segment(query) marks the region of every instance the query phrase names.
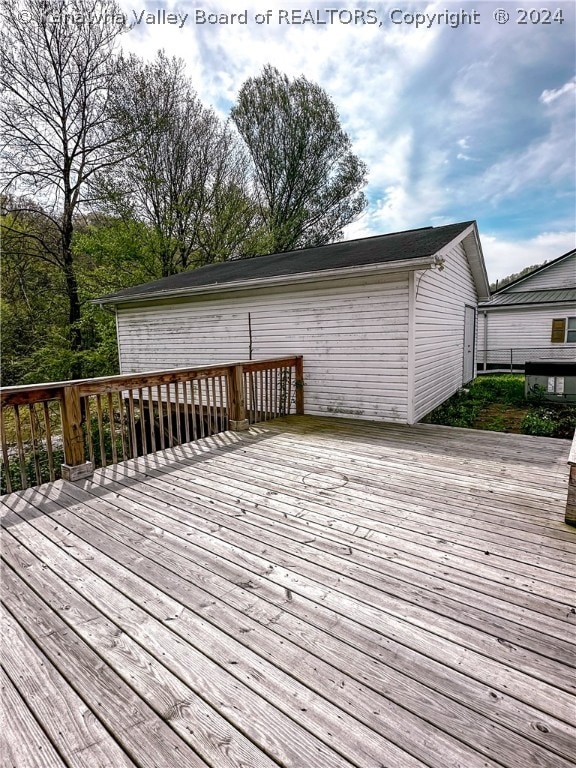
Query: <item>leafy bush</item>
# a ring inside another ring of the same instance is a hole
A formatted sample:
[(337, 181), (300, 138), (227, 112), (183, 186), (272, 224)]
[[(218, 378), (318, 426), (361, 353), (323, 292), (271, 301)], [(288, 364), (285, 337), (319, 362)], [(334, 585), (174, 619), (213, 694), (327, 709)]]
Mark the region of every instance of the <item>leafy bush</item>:
[(522, 433), (527, 434), (559, 438), (572, 439), (576, 426), (576, 405), (565, 403), (559, 404), (551, 403), (547, 403), (546, 406), (542, 406), (532, 409), (525, 417), (521, 425)]
[(538, 436), (553, 437), (557, 427), (557, 422), (537, 412), (528, 412), (522, 421), (521, 428), (523, 434)]

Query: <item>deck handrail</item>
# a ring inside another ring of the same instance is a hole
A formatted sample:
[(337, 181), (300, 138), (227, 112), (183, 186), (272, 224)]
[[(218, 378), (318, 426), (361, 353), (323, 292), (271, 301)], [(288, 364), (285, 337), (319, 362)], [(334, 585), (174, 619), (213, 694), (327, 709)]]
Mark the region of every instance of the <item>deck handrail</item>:
[[(256, 360), (247, 360), (58, 382), (0, 387), (0, 419), (2, 472), (4, 489), (11, 492), (16, 484), (11, 478), (11, 465), (18, 464), (19, 484), (23, 489), (31, 485), (26, 474), (31, 473), (37, 486), (43, 482), (42, 462), (47, 463), (46, 478), (52, 481), (60, 474), (66, 479), (73, 480), (88, 476), (99, 466), (142, 455), (203, 437), (225, 429), (238, 430), (247, 428), (249, 424), (292, 412), (303, 414), (303, 358), (297, 354)], [(64, 453), (61, 469), (57, 470), (54, 459), (57, 449)], [(12, 426), (12, 439), (8, 435), (8, 421)]]
[(568, 459), (569, 470), (568, 491), (566, 507), (565, 522), (571, 525), (576, 525), (576, 429), (575, 431)]

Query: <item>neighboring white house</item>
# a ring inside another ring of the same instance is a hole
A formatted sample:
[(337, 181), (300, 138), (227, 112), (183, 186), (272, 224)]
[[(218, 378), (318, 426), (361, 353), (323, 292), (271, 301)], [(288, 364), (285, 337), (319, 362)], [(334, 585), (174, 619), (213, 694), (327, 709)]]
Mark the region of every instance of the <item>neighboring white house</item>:
[(489, 297), (487, 277), (475, 221), (420, 229), (212, 265), (131, 288), (97, 301), (116, 310), (121, 373), (128, 373), (301, 353), (304, 358), (306, 414), (345, 415), (403, 423), (416, 422), (474, 377), (474, 345), (477, 300)]
[(576, 250), (572, 250), (509, 284), (492, 295), (489, 301), (483, 302), (479, 305), (477, 356), (478, 368), (482, 370), (509, 369), (522, 369), (526, 361), (537, 361), (545, 359), (575, 361), (576, 357)]

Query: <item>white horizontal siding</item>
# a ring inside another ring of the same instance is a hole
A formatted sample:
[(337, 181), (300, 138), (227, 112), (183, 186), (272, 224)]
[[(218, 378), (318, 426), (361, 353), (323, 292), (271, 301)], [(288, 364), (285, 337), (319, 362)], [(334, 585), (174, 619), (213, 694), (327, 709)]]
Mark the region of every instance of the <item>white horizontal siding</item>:
[(506, 290), (506, 292), (517, 292), (541, 290), (576, 287), (576, 253), (561, 261), (546, 268), (534, 275), (529, 277)]
[(118, 309), (118, 335), (122, 373), (243, 360), (249, 357), (248, 312), (251, 316), (253, 359), (259, 359), (287, 354), (303, 354), (305, 370), (305, 411), (311, 414), (353, 415), (362, 418), (401, 422), (407, 421), (408, 283), (408, 274), (404, 273), (376, 281), (336, 281), (280, 291), (252, 291), (170, 304)]
[(576, 317), (576, 303), (553, 307), (528, 307), (493, 310), (486, 312), (486, 320), (481, 309), (478, 318), (478, 337), (479, 363), (495, 363), (502, 360), (502, 356), (495, 353), (484, 358), (483, 349), (493, 350), (528, 349), (548, 348), (551, 352), (545, 356), (554, 357), (554, 351), (558, 350), (558, 355), (566, 360), (566, 349), (573, 349), (576, 358), (576, 344), (551, 344), (552, 319)]
[(463, 247), (459, 244), (447, 254), (443, 271), (427, 270), (416, 274), (415, 278), (414, 381), (414, 419), (418, 421), (449, 397), (462, 386), (464, 357), (463, 341), (464, 337), (465, 305), (476, 307), (477, 297), (472, 275)]

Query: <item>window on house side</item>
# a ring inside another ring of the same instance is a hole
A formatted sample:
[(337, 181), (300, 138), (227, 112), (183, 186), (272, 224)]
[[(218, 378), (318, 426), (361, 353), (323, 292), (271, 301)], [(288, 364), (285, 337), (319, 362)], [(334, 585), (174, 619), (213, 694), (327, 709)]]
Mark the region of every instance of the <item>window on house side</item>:
[(576, 343), (576, 317), (568, 317), (567, 320), (566, 339), (566, 343)]

